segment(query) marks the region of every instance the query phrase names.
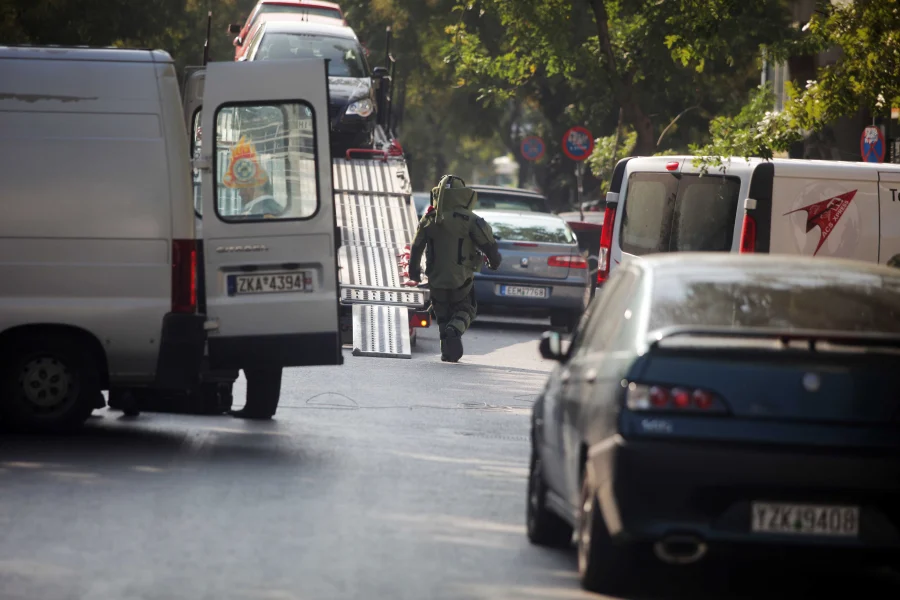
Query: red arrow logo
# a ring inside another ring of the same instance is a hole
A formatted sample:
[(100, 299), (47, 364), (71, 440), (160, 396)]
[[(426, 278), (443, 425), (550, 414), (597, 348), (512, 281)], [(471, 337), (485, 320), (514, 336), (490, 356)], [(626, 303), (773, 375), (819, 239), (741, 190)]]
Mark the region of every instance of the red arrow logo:
[(814, 228), (818, 226), (820, 230), (820, 239), (815, 251), (814, 256), (825, 242), (849, 206), (858, 190), (854, 190), (826, 200), (818, 202), (796, 210), (787, 212), (784, 216), (802, 211), (807, 213), (806, 233), (810, 232)]

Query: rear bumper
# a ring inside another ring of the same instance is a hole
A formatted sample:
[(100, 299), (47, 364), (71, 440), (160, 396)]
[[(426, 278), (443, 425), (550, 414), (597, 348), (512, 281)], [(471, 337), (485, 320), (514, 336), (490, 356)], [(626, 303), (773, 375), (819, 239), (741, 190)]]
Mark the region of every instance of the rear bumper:
[(204, 325), (206, 319), (205, 315), (169, 313), (164, 317), (162, 326), (154, 387), (171, 390), (191, 388), (199, 382), (204, 360), (206, 333)]
[[(564, 309), (578, 311), (583, 310), (585, 292), (587, 285), (584, 280), (578, 280), (572, 277), (564, 279), (551, 279), (510, 277), (491, 274), (479, 273), (475, 277), (474, 286), (476, 299), (479, 304), (501, 306), (513, 308), (532, 309)], [(550, 289), (549, 295), (544, 298), (500, 296), (500, 285), (518, 285), (528, 287), (542, 287)]]
[[(783, 550), (858, 555), (900, 556), (900, 458), (832, 452), (805, 452), (790, 450), (623, 439), (617, 436), (590, 449), (588, 463), (595, 481), (604, 516), (612, 534), (623, 540), (656, 541), (668, 535), (685, 534), (698, 536), (713, 548), (749, 551), (775, 547)], [(764, 534), (751, 532), (751, 505), (753, 501), (830, 505), (855, 505), (860, 507), (859, 538), (830, 538), (783, 534)]]

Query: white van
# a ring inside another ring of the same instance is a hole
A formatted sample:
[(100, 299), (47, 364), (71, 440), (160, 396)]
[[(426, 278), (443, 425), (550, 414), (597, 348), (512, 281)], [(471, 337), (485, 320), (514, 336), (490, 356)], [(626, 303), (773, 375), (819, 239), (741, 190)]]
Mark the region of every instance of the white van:
[(197, 239), (191, 180), (191, 159), (175, 69), (171, 57), (162, 51), (55, 48), (0, 48), (0, 196), (4, 211), (0, 233), (0, 420), (25, 428), (49, 429), (81, 423), (91, 412), (104, 389), (133, 388), (182, 389), (197, 384), (206, 345), (211, 368), (280, 370), (283, 366), (340, 363), (334, 217), (330, 172), (325, 61), (289, 61), (260, 64), (212, 63), (206, 68), (204, 131), (213, 132), (195, 165), (203, 174), (204, 240)]
[(722, 167), (710, 167), (704, 175), (691, 156), (625, 158), (616, 165), (610, 187), (601, 242), (599, 284), (627, 257), (662, 252), (689, 251), (720, 251), (829, 256), (886, 264), (900, 255), (900, 165), (781, 159), (725, 159)]

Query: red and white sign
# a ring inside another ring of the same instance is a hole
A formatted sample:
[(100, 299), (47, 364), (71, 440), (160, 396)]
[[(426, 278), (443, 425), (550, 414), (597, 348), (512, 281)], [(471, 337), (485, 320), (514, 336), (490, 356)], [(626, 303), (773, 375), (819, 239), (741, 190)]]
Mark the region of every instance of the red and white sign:
[(562, 148), (567, 157), (574, 161), (583, 161), (589, 157), (594, 147), (594, 141), (590, 131), (584, 127), (578, 126), (574, 126), (565, 132), (562, 142)]

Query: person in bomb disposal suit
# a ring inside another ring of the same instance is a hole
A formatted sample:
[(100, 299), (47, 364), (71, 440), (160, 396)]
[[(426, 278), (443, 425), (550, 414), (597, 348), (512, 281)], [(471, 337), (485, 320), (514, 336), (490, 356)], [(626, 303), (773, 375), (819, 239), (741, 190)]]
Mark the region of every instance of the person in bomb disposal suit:
[(417, 283), (421, 278), (421, 259), (426, 250), (426, 271), (429, 281), (432, 305), (440, 332), (442, 361), (457, 363), (463, 354), (462, 337), (476, 316), (477, 308), (474, 292), (474, 273), (481, 266), (482, 254), (487, 257), (489, 269), (498, 270), (502, 259), (490, 225), (471, 211), (477, 197), (475, 191), (467, 187), (461, 178), (446, 174), (432, 191), (432, 204), (420, 221), (410, 252), (409, 278)]

